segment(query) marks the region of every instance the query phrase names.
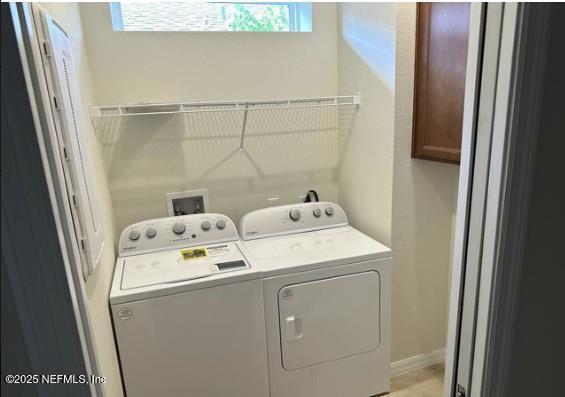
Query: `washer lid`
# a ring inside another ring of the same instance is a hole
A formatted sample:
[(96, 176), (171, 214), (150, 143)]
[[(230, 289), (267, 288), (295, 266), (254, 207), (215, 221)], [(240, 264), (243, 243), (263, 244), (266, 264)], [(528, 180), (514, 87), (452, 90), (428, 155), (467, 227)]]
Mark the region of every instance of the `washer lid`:
[(283, 236), (271, 237), (243, 242), (245, 255), (253, 266), (259, 266), (265, 275), (269, 276), (297, 271), (298, 267), (301, 271), (328, 266), (332, 266), (374, 259), (391, 257), (391, 249), (349, 226), (329, 229)]
[(229, 242), (206, 246), (200, 246), (134, 256), (124, 258), (120, 289), (127, 290), (154, 285), (179, 282), (206, 277), (229, 271), (245, 269), (249, 266), (234, 243)]

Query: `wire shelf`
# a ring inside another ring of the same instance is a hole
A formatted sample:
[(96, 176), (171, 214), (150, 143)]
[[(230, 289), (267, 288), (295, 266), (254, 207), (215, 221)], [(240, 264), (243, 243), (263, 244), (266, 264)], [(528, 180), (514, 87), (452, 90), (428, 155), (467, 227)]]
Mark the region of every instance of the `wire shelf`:
[[(91, 116), (112, 190), (116, 194), (129, 187), (142, 190), (149, 185), (160, 191), (162, 184), (172, 184), (168, 189), (180, 189), (171, 186), (213, 185), (215, 180), (225, 178), (245, 180), (254, 185), (262, 181), (274, 181), (281, 177), (281, 183), (287, 183), (289, 178), (302, 178), (306, 176), (318, 181), (324, 175), (335, 175), (342, 165), (360, 104), (360, 95), (352, 96), (307, 98), (291, 100), (149, 104), (93, 108)], [(156, 161), (147, 161), (148, 157)]]
[[(245, 152), (246, 138), (266, 137), (274, 135), (293, 135), (329, 131), (341, 131), (348, 130), (361, 103), (361, 98), (359, 94), (348, 96), (321, 97), (249, 101), (214, 102), (158, 103), (95, 107), (91, 108), (91, 118), (97, 135), (106, 145), (116, 141), (120, 130), (135, 129), (139, 131), (149, 128), (157, 131), (163, 127), (150, 127), (164, 117), (182, 116), (182, 122), (167, 128), (181, 130), (180, 134), (191, 139), (237, 139), (239, 151)], [(155, 139), (159, 139), (160, 134), (156, 133)]]
[(361, 102), (360, 94), (347, 96), (319, 97), (287, 99), (244, 101), (218, 102), (197, 102), (175, 103), (157, 103), (137, 104), (117, 106), (107, 106), (91, 107), (91, 117), (93, 121), (97, 119), (111, 117), (124, 117), (188, 113), (261, 111), (283, 109), (312, 108), (330, 106), (345, 106), (347, 105), (360, 106)]

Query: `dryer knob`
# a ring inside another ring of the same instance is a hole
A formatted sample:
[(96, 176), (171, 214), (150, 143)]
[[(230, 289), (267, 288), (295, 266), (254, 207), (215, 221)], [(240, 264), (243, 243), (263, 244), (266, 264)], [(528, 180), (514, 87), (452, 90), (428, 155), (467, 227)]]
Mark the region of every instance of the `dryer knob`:
[(139, 239), (140, 237), (140, 233), (138, 231), (134, 230), (133, 230), (129, 232), (129, 239), (133, 241), (135, 241)]
[(334, 210), (333, 207), (327, 207), (325, 210), (326, 215), (328, 216), (332, 216), (334, 214)]
[(289, 215), (290, 219), (294, 221), (298, 221), (299, 220), (301, 215), (299, 210), (295, 208), (294, 208), (290, 210)]
[(175, 234), (179, 234), (179, 235), (185, 232), (186, 228), (185, 224), (184, 224), (180, 222), (176, 222), (173, 226), (173, 228), (172, 228)]
[(146, 231), (145, 233), (147, 238), (154, 238), (156, 236), (157, 232), (157, 230), (153, 227), (149, 227)]
[(223, 219), (218, 219), (216, 222), (216, 226), (219, 230), (223, 230), (225, 228), (226, 224), (225, 220)]
[(201, 223), (201, 226), (202, 230), (206, 231), (210, 230), (211, 226), (210, 222), (206, 220)]
[(321, 216), (321, 210), (319, 208), (315, 208), (313, 211), (313, 215), (318, 218)]

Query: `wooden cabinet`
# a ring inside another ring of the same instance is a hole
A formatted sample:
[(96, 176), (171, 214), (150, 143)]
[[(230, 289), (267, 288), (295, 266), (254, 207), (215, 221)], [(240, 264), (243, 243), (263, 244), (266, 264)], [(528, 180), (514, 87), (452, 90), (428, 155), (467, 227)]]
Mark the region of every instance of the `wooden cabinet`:
[(470, 7), (469, 3), (418, 3), (415, 76), (413, 134), (411, 157), (459, 164), (460, 154), (468, 38)]

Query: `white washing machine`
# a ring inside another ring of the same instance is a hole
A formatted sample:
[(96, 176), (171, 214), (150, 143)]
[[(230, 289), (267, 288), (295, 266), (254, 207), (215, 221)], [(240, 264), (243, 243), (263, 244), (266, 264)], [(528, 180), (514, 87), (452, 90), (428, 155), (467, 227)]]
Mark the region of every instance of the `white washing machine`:
[(225, 216), (217, 214), (200, 214), (151, 220), (131, 225), (122, 232), (119, 244), (119, 253), (110, 296), (111, 311), (125, 389), (128, 397), (183, 396), (222, 397), (226, 396), (253, 397), (265, 397), (269, 396), (262, 283), (260, 270), (247, 262), (240, 251), (237, 231), (232, 221)]
[(365, 397), (384, 394), (390, 391), (390, 316), (391, 294), (391, 250), (348, 225), (346, 213), (336, 204), (319, 202), (268, 208), (248, 213), (241, 221), (240, 229), (243, 240), (243, 251), (252, 266), (262, 268), (270, 387), (271, 397)]

